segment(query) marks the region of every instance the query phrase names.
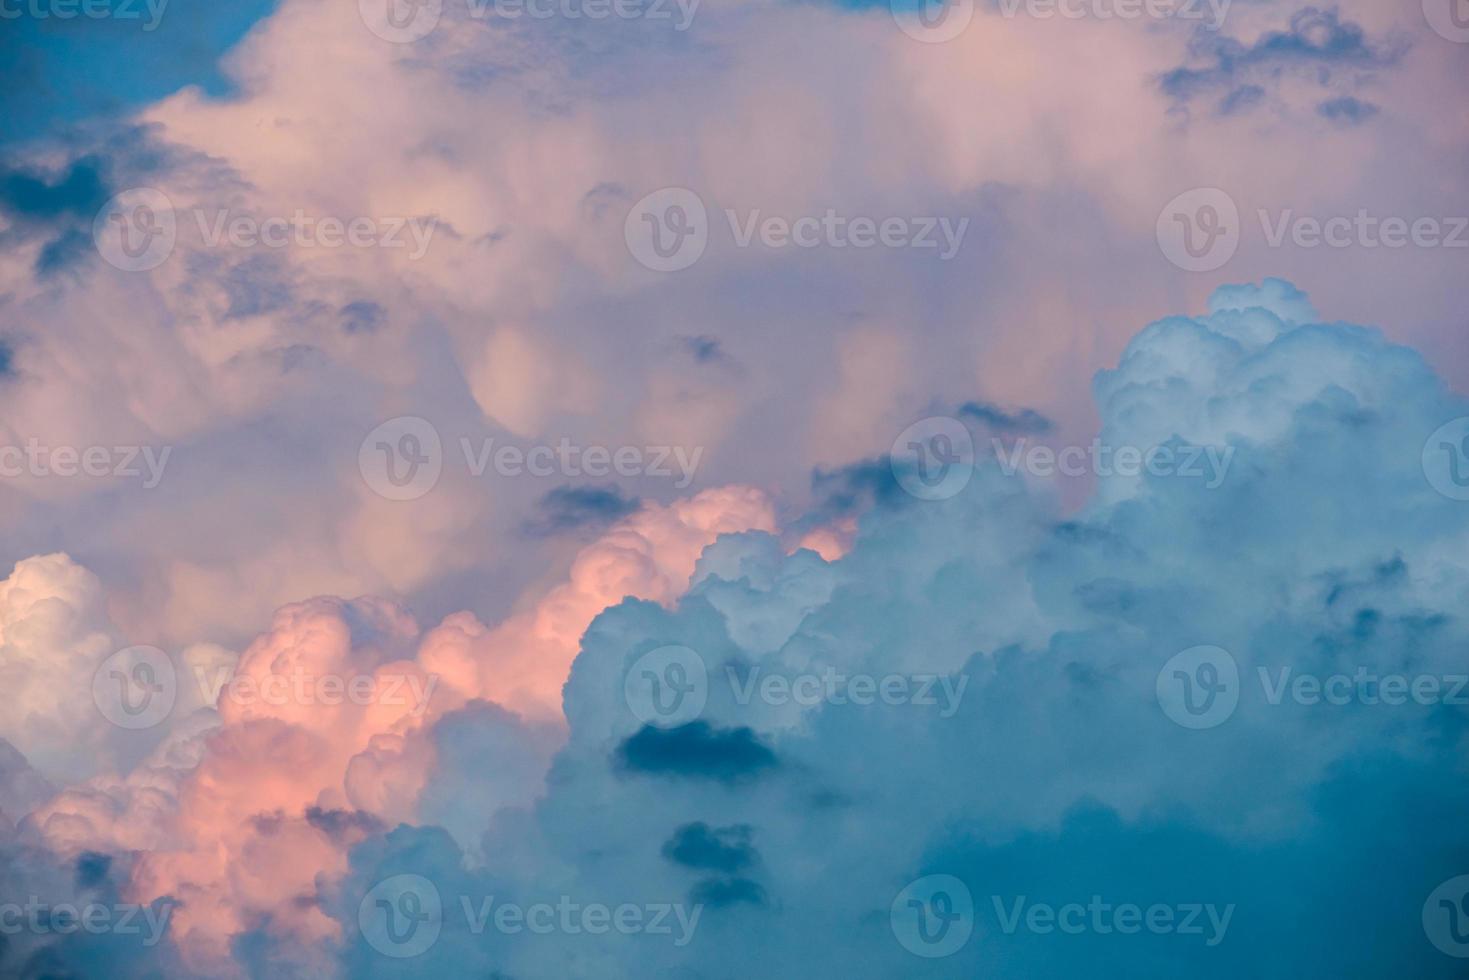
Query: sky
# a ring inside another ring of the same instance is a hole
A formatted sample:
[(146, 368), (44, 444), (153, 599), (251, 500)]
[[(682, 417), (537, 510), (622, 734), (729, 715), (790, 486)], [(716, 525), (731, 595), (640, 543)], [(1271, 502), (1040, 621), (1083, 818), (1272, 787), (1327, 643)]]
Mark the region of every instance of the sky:
[(0, 806), (0, 977), (245, 978), (1239, 977), (1459, 977), (1469, 956), (1469, 341), (1469, 8), (1460, 0), (1308, 5), (1277, 0), (275, 0), (0, 0)]

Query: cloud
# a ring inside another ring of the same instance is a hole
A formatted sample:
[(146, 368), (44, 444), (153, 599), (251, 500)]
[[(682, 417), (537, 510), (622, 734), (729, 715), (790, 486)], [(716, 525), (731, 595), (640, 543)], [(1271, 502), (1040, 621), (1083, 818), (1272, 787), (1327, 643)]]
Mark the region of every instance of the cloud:
[(1321, 9), (1307, 6), (1292, 15), (1287, 30), (1266, 31), (1250, 44), (1212, 32), (1199, 32), (1191, 45), (1191, 59), (1202, 64), (1178, 66), (1161, 76), (1161, 87), (1171, 97), (1185, 103), (1220, 89), (1228, 90), (1218, 109), (1225, 115), (1262, 103), (1267, 95), (1267, 84), (1273, 89), (1287, 76), (1314, 77), (1319, 86), (1356, 85), (1362, 76), (1397, 66), (1408, 48), (1400, 36), (1373, 42), (1359, 24), (1343, 19), (1338, 9)]
[(635, 512), (640, 505), (637, 498), (627, 498), (619, 487), (587, 487), (565, 486), (550, 490), (539, 500), (540, 515), (526, 523), (526, 532), (538, 536), (551, 536), (563, 533), (602, 528)]
[(742, 727), (728, 730), (714, 729), (706, 722), (693, 722), (670, 729), (646, 725), (617, 748), (617, 763), (628, 772), (733, 782), (778, 767), (778, 758), (751, 729)]

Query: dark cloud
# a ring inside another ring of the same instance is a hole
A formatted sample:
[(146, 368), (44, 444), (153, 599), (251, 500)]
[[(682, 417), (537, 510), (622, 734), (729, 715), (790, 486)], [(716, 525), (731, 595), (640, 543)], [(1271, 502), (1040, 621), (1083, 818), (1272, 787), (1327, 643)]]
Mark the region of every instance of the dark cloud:
[(1329, 120), (1347, 125), (1355, 125), (1365, 121), (1378, 113), (1378, 108), (1374, 105), (1349, 96), (1344, 96), (1323, 102), (1316, 108), (1319, 114)]
[(713, 363), (725, 360), (727, 356), (722, 348), (721, 342), (716, 338), (704, 335), (679, 337), (681, 344), (686, 353), (697, 362), (703, 364)]
[(524, 523), (526, 534), (536, 537), (547, 537), (570, 532), (602, 528), (637, 511), (641, 505), (639, 498), (625, 496), (617, 486), (595, 487), (577, 487), (565, 486), (552, 489), (536, 503), (538, 514)]
[(667, 776), (716, 780), (729, 783), (779, 767), (778, 758), (749, 727), (718, 729), (703, 721), (696, 721), (668, 730), (647, 724), (620, 745), (616, 753), (617, 765), (625, 771)]
[(765, 889), (755, 881), (745, 878), (713, 878), (701, 882), (691, 890), (690, 898), (692, 902), (715, 908), (721, 908), (743, 903), (759, 906), (767, 905), (767, 895)]
[(357, 300), (344, 305), (338, 311), (343, 330), (350, 334), (375, 332), (382, 327), (386, 320), (386, 312), (379, 304), (366, 300)]
[(758, 853), (751, 844), (752, 828), (744, 823), (714, 829), (702, 821), (681, 826), (662, 848), (662, 855), (672, 862), (691, 868), (732, 873), (747, 869), (758, 860)]
[(1251, 45), (1211, 32), (1201, 32), (1191, 45), (1190, 56), (1196, 64), (1180, 66), (1164, 74), (1159, 82), (1165, 93), (1182, 103), (1222, 90), (1228, 93), (1217, 106), (1221, 115), (1241, 111), (1263, 103), (1267, 88), (1277, 86), (1287, 74), (1303, 75), (1324, 88), (1357, 85), (1363, 73), (1389, 68), (1398, 63), (1407, 47), (1396, 40), (1372, 42), (1358, 24), (1340, 19), (1338, 11), (1306, 7), (1292, 16), (1288, 30), (1267, 32)]
[(992, 429), (1015, 433), (1037, 434), (1050, 431), (1053, 425), (1050, 419), (1032, 409), (1026, 408), (1013, 412), (1009, 412), (990, 403), (979, 401), (968, 401), (959, 406), (956, 415), (962, 419), (971, 419), (987, 426)]

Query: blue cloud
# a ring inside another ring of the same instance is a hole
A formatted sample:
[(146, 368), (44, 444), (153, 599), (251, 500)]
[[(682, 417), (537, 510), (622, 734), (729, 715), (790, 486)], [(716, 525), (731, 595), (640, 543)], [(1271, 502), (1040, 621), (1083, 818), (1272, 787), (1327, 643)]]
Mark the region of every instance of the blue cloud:
[(565, 486), (552, 489), (537, 501), (537, 515), (526, 522), (525, 531), (536, 536), (548, 536), (591, 529), (600, 529), (637, 511), (642, 505), (637, 497), (628, 497), (616, 486)]
[(1164, 73), (1159, 81), (1165, 94), (1183, 103), (1222, 89), (1228, 93), (1219, 104), (1221, 115), (1238, 112), (1263, 103), (1267, 87), (1276, 87), (1287, 74), (1305, 76), (1319, 85), (1356, 84), (1361, 74), (1391, 68), (1400, 62), (1407, 45), (1396, 39), (1373, 42), (1359, 25), (1341, 19), (1337, 10), (1305, 7), (1293, 15), (1287, 30), (1267, 32), (1250, 45), (1213, 32), (1199, 32), (1190, 46), (1190, 58), (1195, 64), (1183, 65)]
[(701, 720), (669, 729), (647, 725), (623, 742), (616, 751), (616, 763), (623, 770), (634, 773), (734, 782), (777, 767), (778, 761), (775, 755), (750, 728), (718, 729)]

